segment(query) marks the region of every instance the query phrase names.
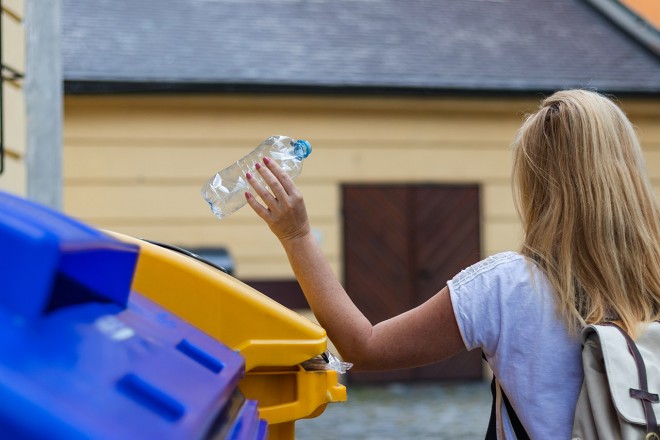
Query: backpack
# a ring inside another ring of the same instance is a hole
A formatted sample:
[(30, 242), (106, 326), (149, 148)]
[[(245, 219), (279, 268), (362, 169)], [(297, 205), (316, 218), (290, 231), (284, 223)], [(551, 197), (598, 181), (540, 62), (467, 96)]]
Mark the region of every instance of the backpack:
[[(625, 331), (613, 323), (584, 326), (581, 333), (584, 379), (576, 407), (571, 440), (626, 440), (631, 439), (660, 440), (660, 431), (658, 425), (660, 418), (660, 322), (654, 322), (647, 325), (637, 341), (633, 341)], [(493, 378), (492, 390), (494, 398), (490, 422), (486, 439), (496, 439), (495, 424), (495, 407), (496, 397), (504, 403), (516, 435), (519, 440), (528, 439), (528, 435), (519, 421), (508, 400)]]
[(635, 439), (660, 440), (660, 432), (658, 428), (660, 417), (660, 322), (653, 322), (647, 326), (637, 340), (633, 341), (627, 333), (615, 324), (589, 325), (583, 328), (581, 336), (583, 348), (582, 355), (584, 377), (575, 412), (572, 440), (611, 439)]

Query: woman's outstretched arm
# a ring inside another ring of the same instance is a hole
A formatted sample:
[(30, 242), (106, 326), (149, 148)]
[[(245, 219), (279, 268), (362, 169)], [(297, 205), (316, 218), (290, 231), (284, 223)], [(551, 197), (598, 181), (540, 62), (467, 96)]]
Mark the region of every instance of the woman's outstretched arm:
[(373, 326), (354, 304), (334, 274), (312, 234), (302, 196), (290, 177), (272, 160), (264, 159), (264, 166), (257, 165), (257, 170), (271, 191), (265, 188), (252, 176), (248, 174), (248, 180), (261, 199), (263, 204), (246, 192), (246, 197), (250, 206), (266, 222), (283, 246), (295, 275), (314, 314), (345, 360), (354, 364), (357, 370), (381, 370), (412, 367), (440, 361), (465, 349), (454, 315), (448, 288), (444, 288), (425, 303), (409, 311)]

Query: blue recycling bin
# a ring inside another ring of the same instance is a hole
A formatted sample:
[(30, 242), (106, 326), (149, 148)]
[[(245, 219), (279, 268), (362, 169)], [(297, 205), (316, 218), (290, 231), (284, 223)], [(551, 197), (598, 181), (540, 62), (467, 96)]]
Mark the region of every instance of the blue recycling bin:
[(139, 251), (136, 246), (119, 242), (101, 232), (50, 209), (0, 191), (0, 352), (0, 430), (3, 438), (38, 439), (205, 439), (260, 440), (266, 438), (266, 423), (259, 419), (256, 402), (244, 399), (236, 387), (244, 372), (244, 360), (240, 355), (136, 292), (131, 293), (130, 287)]

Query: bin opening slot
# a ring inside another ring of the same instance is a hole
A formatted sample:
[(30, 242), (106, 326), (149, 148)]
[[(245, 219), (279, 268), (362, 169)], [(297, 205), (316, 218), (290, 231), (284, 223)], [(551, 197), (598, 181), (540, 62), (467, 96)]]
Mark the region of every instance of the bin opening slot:
[(90, 302), (112, 303), (112, 300), (104, 296), (98, 294), (93, 290), (87, 286), (68, 276), (66, 274), (58, 273), (55, 278), (54, 283), (48, 304), (45, 310), (46, 315), (60, 308)]

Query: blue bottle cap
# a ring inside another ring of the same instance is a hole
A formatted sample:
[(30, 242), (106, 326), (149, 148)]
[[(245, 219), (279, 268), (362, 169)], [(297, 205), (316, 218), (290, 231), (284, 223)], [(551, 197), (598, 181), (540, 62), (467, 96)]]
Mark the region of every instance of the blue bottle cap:
[(297, 140), (294, 144), (294, 152), (299, 160), (302, 160), (308, 157), (312, 150), (311, 146), (309, 142), (305, 140)]

